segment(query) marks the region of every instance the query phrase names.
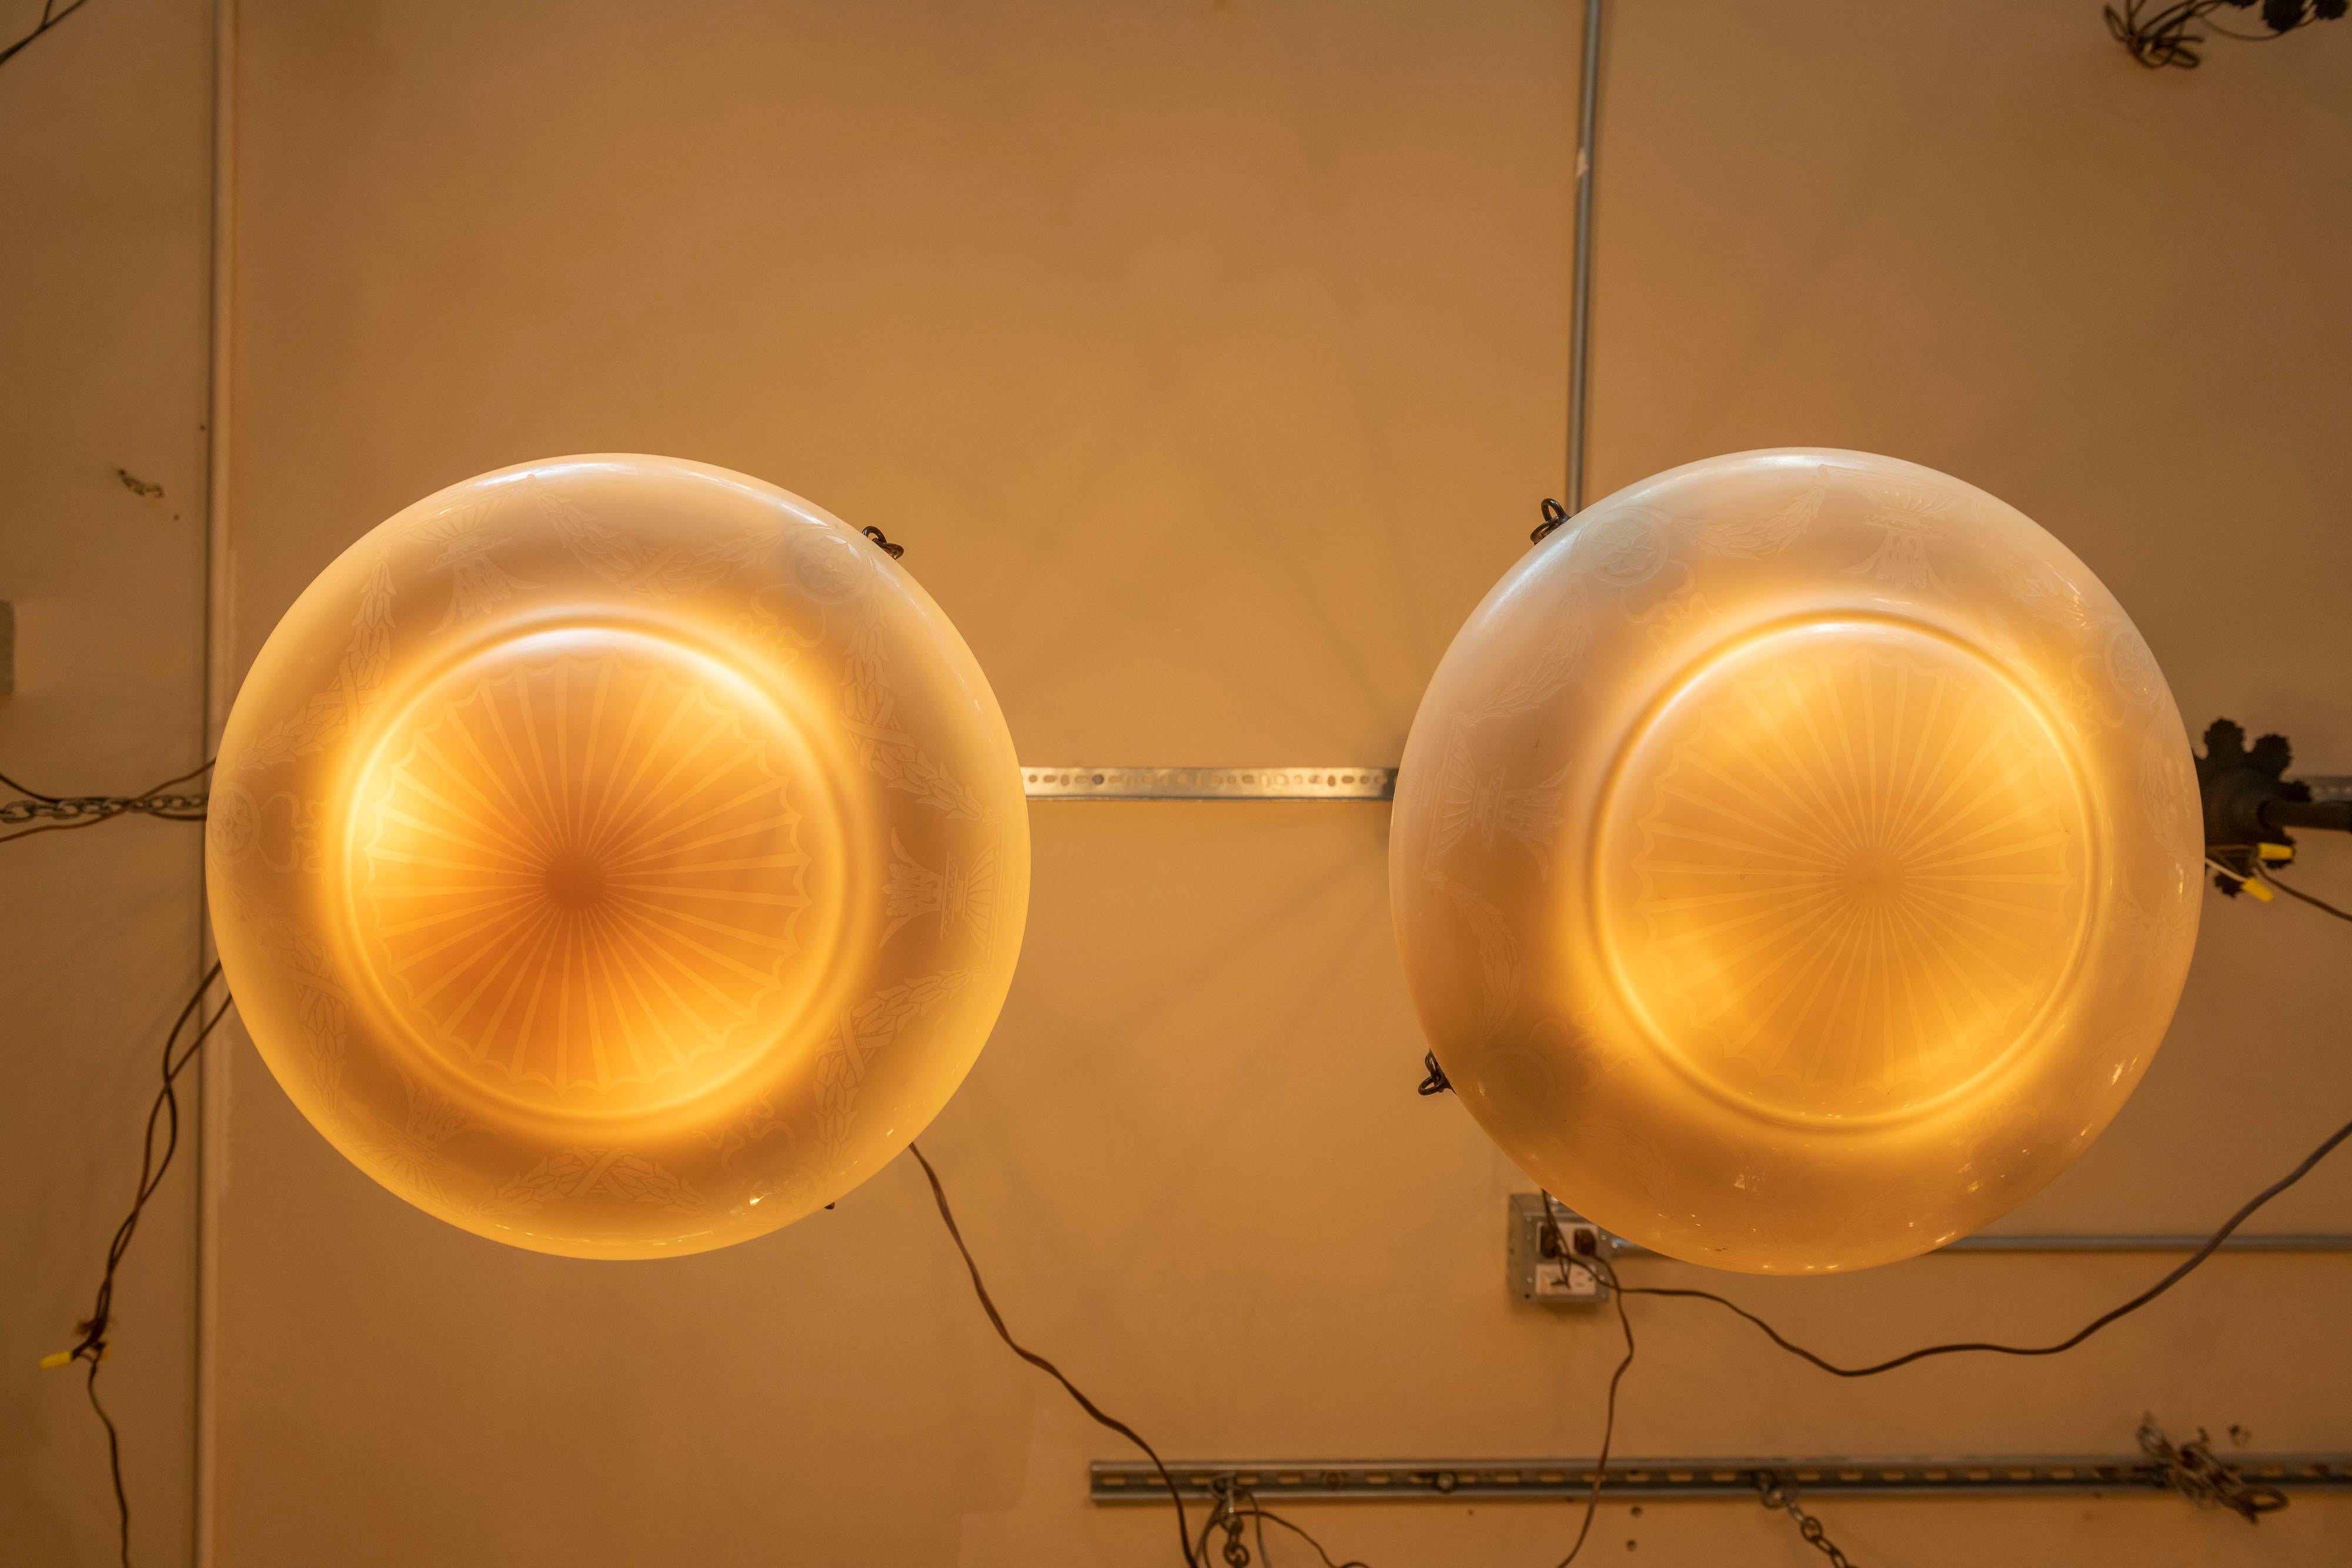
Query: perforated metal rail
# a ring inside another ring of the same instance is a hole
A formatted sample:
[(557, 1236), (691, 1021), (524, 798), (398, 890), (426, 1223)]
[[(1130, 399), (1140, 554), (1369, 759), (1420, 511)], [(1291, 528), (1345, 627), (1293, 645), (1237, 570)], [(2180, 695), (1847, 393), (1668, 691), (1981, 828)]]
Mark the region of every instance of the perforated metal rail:
[[(1150, 767), (1115, 765), (1024, 765), (1022, 769), (1026, 796), (1033, 800), (1257, 800), (1384, 801), (1392, 799), (1397, 769), (1392, 766), (1350, 765), (1276, 765), (1263, 767)], [(2352, 777), (2307, 777), (2301, 780), (2311, 787), (2314, 800), (2352, 800)]]
[[(1968, 1496), (2161, 1493), (2168, 1490), (2162, 1464), (2138, 1456), (2003, 1456), (1797, 1458), (1766, 1457), (1612, 1460), (1606, 1468), (1601, 1495), (1619, 1501), (1657, 1498), (1756, 1498), (1759, 1473), (1792, 1482), (1808, 1495)], [(1245, 1489), (1262, 1501), (1455, 1501), (1506, 1499), (1558, 1500), (1582, 1498), (1593, 1484), (1591, 1459), (1458, 1459), (1392, 1460), (1171, 1460), (1169, 1469), (1186, 1498), (1209, 1498), (1220, 1479)], [(2225, 1455), (2244, 1481), (2284, 1490), (2352, 1492), (2352, 1452)], [(1094, 1461), (1089, 1467), (1090, 1500), (1097, 1504), (1165, 1504), (1167, 1492), (1149, 1461)]]
[(1280, 765), (1266, 767), (1143, 767), (1097, 765), (1023, 766), (1025, 793), (1030, 800), (1133, 800), (1384, 801), (1392, 800), (1396, 768), (1361, 765)]

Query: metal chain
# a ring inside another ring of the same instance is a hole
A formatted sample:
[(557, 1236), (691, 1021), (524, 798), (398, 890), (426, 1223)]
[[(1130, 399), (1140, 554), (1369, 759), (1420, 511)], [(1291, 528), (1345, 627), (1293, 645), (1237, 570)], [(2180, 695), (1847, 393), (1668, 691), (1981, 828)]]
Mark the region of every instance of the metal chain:
[(1784, 1482), (1770, 1471), (1759, 1471), (1754, 1478), (1763, 1506), (1784, 1511), (1795, 1521), (1803, 1539), (1827, 1558), (1833, 1568), (1856, 1568), (1853, 1563), (1837, 1545), (1827, 1538), (1822, 1522), (1800, 1506), (1798, 1490), (1793, 1482)]
[(0, 827), (45, 819), (69, 821), (102, 819), (129, 812), (167, 815), (204, 811), (209, 800), (206, 795), (152, 794), (129, 797), (85, 797), (46, 799), (21, 799), (0, 803)]
[(1424, 1055), (1425, 1075), (1418, 1087), (1418, 1093), (1424, 1097), (1453, 1091), (1451, 1082), (1433, 1053), (1430, 1051)]
[(1253, 1556), (1244, 1540), (1247, 1520), (1241, 1511), (1245, 1502), (1255, 1501), (1250, 1493), (1240, 1486), (1235, 1477), (1220, 1475), (1211, 1481), (1213, 1502), (1209, 1520), (1203, 1524), (1201, 1539), (1204, 1545), (1211, 1533), (1223, 1527), (1227, 1535), (1220, 1552), (1229, 1568), (1249, 1568)]
[(2245, 1482), (2235, 1469), (2210, 1453), (2209, 1435), (2200, 1427), (2196, 1439), (2175, 1446), (2151, 1417), (2145, 1417), (2137, 1434), (2140, 1448), (2156, 1463), (2158, 1484), (2189, 1500), (2200, 1507), (2224, 1507), (2252, 1522), (2261, 1514), (2287, 1507), (2288, 1498), (2280, 1489)]
[(1571, 515), (1557, 499), (1547, 497), (1540, 504), (1542, 521), (1529, 535), (1531, 544), (1538, 543), (1569, 521)]

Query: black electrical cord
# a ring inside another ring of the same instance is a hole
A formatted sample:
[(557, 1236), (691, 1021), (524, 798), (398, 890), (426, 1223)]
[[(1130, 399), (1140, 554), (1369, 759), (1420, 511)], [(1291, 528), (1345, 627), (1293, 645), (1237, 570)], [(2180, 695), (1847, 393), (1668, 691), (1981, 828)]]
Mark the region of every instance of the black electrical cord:
[[(1610, 1379), (1605, 1406), (1603, 1432), (1582, 1517), (1575, 1541), (1556, 1568), (1569, 1568), (1582, 1550), (1593, 1522), (1604, 1480), (1613, 1437), (1619, 1385), (1634, 1360), (1636, 1345), (1624, 1303), (1624, 1292), (1618, 1285), (1613, 1270), (1595, 1256), (1580, 1260), (1609, 1288), (1625, 1344), (1625, 1353)], [(1549, 1192), (1545, 1194), (1545, 1224), (1564, 1262), (1572, 1256), (1559, 1230), (1553, 1214), (1553, 1201)]]
[[(203, 1011), (205, 998), (222, 972), (217, 961), (208, 968), (164, 1040), (161, 1062), (162, 1082), (148, 1115), (142, 1143), (142, 1161), (133, 1203), (112, 1238), (89, 1317), (77, 1323), (77, 1342), (48, 1364), (68, 1364), (76, 1360), (87, 1362), (87, 1398), (107, 1433), (111, 1479), (119, 1515), (121, 1563), (130, 1568), (130, 1509), (122, 1476), (119, 1431), (97, 1394), (96, 1383), (106, 1348), (117, 1274), (147, 1205), (160, 1186), (177, 1150), (181, 1122), (175, 1082), (235, 1003), (229, 996), (207, 1018)], [(183, 1050), (178, 1041), (193, 1019), (200, 1026)], [(164, 1135), (160, 1153), (156, 1144), (159, 1120)]]
[(67, 831), (79, 831), (97, 826), (112, 818), (106, 816), (94, 816), (85, 819), (62, 822), (57, 822), (0, 835), (0, 843), (44, 833)]
[(975, 1293), (999, 1338), (1024, 1361), (1052, 1376), (1091, 1419), (1126, 1437), (1151, 1461), (1176, 1510), (1181, 1551), (1189, 1568), (1200, 1568), (1206, 1560), (1206, 1538), (1223, 1519), (1249, 1520), (1257, 1525), (1260, 1563), (1271, 1563), (1264, 1545), (1263, 1524), (1268, 1521), (1300, 1537), (1316, 1552), (1327, 1568), (1369, 1568), (1360, 1560), (1337, 1563), (1314, 1535), (1294, 1521), (1258, 1504), (1254, 1495), (1243, 1490), (1231, 1504), (1222, 1504), (1204, 1522), (1197, 1546), (1190, 1527), (1181, 1490), (1154, 1447), (1131, 1427), (1103, 1411), (1051, 1361), (1024, 1346), (1013, 1337), (984, 1283), (971, 1249), (961, 1235), (940, 1176), (917, 1145), (908, 1145), (929, 1182), (939, 1214), (967, 1268)]
[[(1956, 1342), (1927, 1346), (1868, 1366), (1844, 1367), (1793, 1343), (1759, 1315), (1714, 1292), (1687, 1288), (1624, 1285), (1610, 1262), (1600, 1257), (1573, 1255), (1558, 1228), (1548, 1194), (1544, 1222), (1559, 1257), (1591, 1269), (1611, 1292), (1626, 1348), (1608, 1385), (1601, 1441), (1577, 1537), (1556, 1568), (1570, 1568), (1587, 1542), (1605, 1479), (1613, 1438), (1619, 1390), (1638, 1348), (1624, 1302), (1629, 1294), (1705, 1300), (1723, 1307), (1758, 1327), (1779, 1347), (1834, 1375), (1851, 1378), (1876, 1375), (1928, 1357), (1967, 1352), (2027, 1356), (2054, 1355), (2077, 1346), (2106, 1326), (2158, 1298), (2210, 1258), (2247, 1218), (2300, 1180), (2352, 1134), (2350, 1122), (2326, 1139), (2291, 1171), (2241, 1207), (2192, 1256), (2140, 1294), (2107, 1312), (2063, 1340), (2043, 1346), (2016, 1346), (1990, 1342)], [(1181, 1492), (1154, 1448), (1132, 1427), (1104, 1412), (1054, 1364), (1013, 1340), (988, 1291), (954, 1218), (939, 1175), (917, 1146), (908, 1145), (929, 1184), (940, 1216), (966, 1266), (978, 1298), (1000, 1338), (1023, 1360), (1053, 1376), (1092, 1419), (1124, 1437), (1150, 1458), (1176, 1509), (1181, 1551), (1189, 1568), (1200, 1568), (1217, 1514), (1205, 1522), (1197, 1547), (1189, 1525)], [(1294, 1522), (1261, 1508), (1247, 1494), (1223, 1511), (1225, 1518), (1269, 1521), (1307, 1539), (1329, 1568), (1364, 1568), (1360, 1563), (1335, 1564), (1318, 1541)]]
[(1271, 1522), (1298, 1536), (1315, 1551), (1325, 1568), (1370, 1568), (1362, 1560), (1349, 1559), (1343, 1563), (1335, 1561), (1316, 1537), (1289, 1519), (1263, 1508), (1252, 1498), (1241, 1511), (1244, 1516), (1258, 1521), (1261, 1559), (1271, 1564), (1264, 1547), (1263, 1522)]
[[(1231, 1502), (1223, 1504), (1205, 1521), (1196, 1542), (1194, 1556), (1196, 1562), (1206, 1563), (1208, 1536), (1223, 1523), (1231, 1531), (1238, 1521), (1251, 1521), (1256, 1533), (1258, 1561), (1266, 1568), (1271, 1568), (1271, 1557), (1265, 1544), (1264, 1524), (1270, 1521), (1297, 1536), (1315, 1551), (1325, 1568), (1370, 1568), (1361, 1560), (1335, 1561), (1317, 1537), (1294, 1521), (1262, 1506), (1251, 1491), (1240, 1488), (1232, 1494)], [(1223, 1552), (1231, 1568), (1244, 1568), (1248, 1560), (1245, 1549), (1238, 1552), (1231, 1542)]]
[(2112, 4), (2103, 9), (2108, 29), (2139, 64), (2153, 69), (2169, 66), (2193, 69), (2200, 65), (2206, 35), (2190, 30), (2200, 25), (2215, 35), (2249, 42), (2269, 41), (2314, 22), (2341, 18), (2347, 12), (2346, 0), (2260, 0), (2262, 20), (2269, 33), (2246, 33), (2225, 27), (2210, 19), (2221, 9), (2252, 9), (2258, 0), (2180, 0), (2149, 15), (2147, 10), (2152, 0), (2126, 0), (2120, 14)]
[(2328, 1136), (2289, 1172), (2242, 1206), (2195, 1253), (2140, 1294), (2105, 1312), (2065, 1339), (2042, 1346), (2019, 1346), (1990, 1342), (1955, 1342), (1930, 1345), (1866, 1366), (1844, 1367), (1788, 1339), (1763, 1318), (1716, 1292), (1691, 1288), (1629, 1286), (1622, 1283), (1612, 1264), (1599, 1257), (1573, 1255), (1557, 1224), (1551, 1197), (1546, 1193), (1544, 1227), (1559, 1257), (1590, 1268), (1612, 1293), (1626, 1340), (1626, 1354), (1611, 1379), (1600, 1453), (1577, 1540), (1558, 1567), (1568, 1568), (1584, 1545), (1599, 1500), (1613, 1433), (1618, 1385), (1633, 1360), (1634, 1340), (1622, 1305), (1626, 1295), (1642, 1295), (1703, 1300), (1723, 1307), (1759, 1328), (1776, 1346), (1833, 1375), (1849, 1378), (1877, 1375), (1933, 1356), (1970, 1352), (2022, 1356), (2045, 1356), (2071, 1350), (2121, 1318), (2155, 1301), (2213, 1255), (2229, 1236), (2267, 1203), (2297, 1183), (2352, 1134), (2351, 1121)]
[(2302, 891), (2281, 881), (2266, 868), (2260, 872), (2261, 881), (2294, 898), (2336, 918), (2352, 921), (2352, 913)]
[(17, 790), (20, 794), (35, 800), (54, 803), (63, 798), (38, 791), (4, 773), (0, 773), (0, 784)]
[(1793, 1343), (1759, 1315), (1714, 1292), (1690, 1288), (1618, 1286), (1621, 1293), (1702, 1300), (1722, 1306), (1761, 1330), (1778, 1347), (1835, 1376), (1853, 1378), (1878, 1375), (1930, 1357), (1962, 1353), (1980, 1353), (2019, 1356), (2047, 1356), (2072, 1349), (2116, 1321), (2155, 1301), (2211, 1257), (2233, 1231), (2268, 1202), (2296, 1184), (2352, 1134), (2352, 1122), (2348, 1122), (2330, 1134), (2289, 1172), (2246, 1202), (2188, 1259), (2142, 1292), (2095, 1318), (2068, 1337), (2046, 1345), (2023, 1346), (1988, 1342), (1956, 1342), (1929, 1345), (1875, 1364), (1846, 1367)]
[(1103, 1411), (1051, 1361), (1024, 1346), (1013, 1337), (984, 1283), (970, 1249), (962, 1238), (937, 1171), (912, 1142), (908, 1146), (929, 1182), (940, 1215), (968, 1270), (974, 1291), (998, 1336), (1019, 1358), (1053, 1377), (1090, 1418), (1127, 1438), (1150, 1459), (1171, 1500), (1176, 1511), (1181, 1551), (1189, 1568), (1199, 1568), (1181, 1492), (1156, 1449), (1131, 1427)]
[[(1558, 1226), (1554, 1199), (1546, 1192), (1543, 1227), (1559, 1258), (1589, 1269), (1609, 1291), (1616, 1306), (1627, 1345), (1626, 1354), (1611, 1381), (1600, 1452), (1577, 1539), (1557, 1568), (1568, 1568), (1582, 1549), (1595, 1515), (1612, 1442), (1618, 1383), (1633, 1360), (1634, 1342), (1623, 1305), (1625, 1291), (1612, 1264), (1595, 1254), (1574, 1254)], [(1783, 1510), (1798, 1521), (1802, 1537), (1828, 1558), (1836, 1568), (1853, 1568), (1841, 1549), (1828, 1538), (1821, 1523), (1797, 1505), (1795, 1487), (1770, 1472), (1759, 1471), (1755, 1478), (1761, 1500), (1769, 1507)]]
[(126, 815), (144, 815), (165, 821), (204, 822), (207, 796), (163, 796), (163, 791), (207, 773), (215, 764), (209, 758), (197, 768), (152, 786), (136, 795), (124, 797), (64, 797), (35, 790), (2, 772), (0, 784), (17, 790), (26, 799), (0, 807), (0, 824), (42, 818), (58, 819), (44, 824), (0, 835), (0, 843), (42, 833), (88, 829)]
[(13, 43), (0, 49), (0, 64), (4, 64), (44, 34), (87, 4), (89, 0), (72, 0), (61, 8), (57, 7), (57, 0), (44, 0), (41, 16), (34, 28)]

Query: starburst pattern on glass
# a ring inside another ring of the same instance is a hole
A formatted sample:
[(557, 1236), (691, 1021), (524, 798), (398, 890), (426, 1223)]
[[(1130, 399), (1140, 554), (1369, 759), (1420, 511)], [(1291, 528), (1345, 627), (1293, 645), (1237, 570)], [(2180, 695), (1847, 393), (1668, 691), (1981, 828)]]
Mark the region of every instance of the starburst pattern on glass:
[(795, 917), (810, 904), (793, 790), (762, 732), (774, 722), (714, 680), (667, 667), (677, 656), (634, 658), (608, 651), (529, 659), (425, 696), (384, 748), (354, 826), (363, 868), (359, 912), (362, 939), (412, 1020), (429, 1023), (441, 1048), (480, 1082), (510, 1092), (528, 1085), (558, 1097), (655, 1083), (686, 1072), (685, 1090), (722, 1068), (725, 1048), (786, 982), (796, 953)]
[(2202, 835), (2185, 732), (2147, 644), (2084, 563), (2013, 507), (1949, 476), (1871, 453), (1795, 447), (1689, 463), (1599, 500), (1528, 552), (1470, 617), (1433, 675), (1399, 768), (1391, 831), (1391, 896), (1407, 981), (1435, 1055), (1470, 1112), (1534, 1180), (1613, 1231), (1688, 1262), (1768, 1273), (1817, 1273), (1913, 1257), (2011, 1210), (2078, 1155), (2129, 1095), (2166, 1032), (2195, 941)]
[(1633, 895), (1612, 925), (1633, 988), (1651, 1019), (1687, 1063), (1759, 1111), (1843, 1117), (1897, 1112), (1961, 1086), (2022, 1040), (2074, 963), (2084, 924), (2083, 809), (2056, 739), (2025, 697), (1984, 662), (1928, 636), (1859, 624), (1775, 636), (1701, 675), (1637, 746), (1620, 795)]
[(297, 599), (260, 649), (222, 734), (206, 862), (207, 901), (224, 967), (256, 1048), (295, 1104), (331, 1144), (387, 1190), (476, 1235), (552, 1254), (614, 1260), (696, 1253), (767, 1233), (829, 1205), (904, 1148), (954, 1092), (989, 1034), (1009, 984), (1025, 916), (1030, 857), (1019, 766), (988, 682), (944, 613), (892, 558), (822, 508), (746, 475), (656, 455), (596, 453), (514, 465), (429, 495), (354, 541)]

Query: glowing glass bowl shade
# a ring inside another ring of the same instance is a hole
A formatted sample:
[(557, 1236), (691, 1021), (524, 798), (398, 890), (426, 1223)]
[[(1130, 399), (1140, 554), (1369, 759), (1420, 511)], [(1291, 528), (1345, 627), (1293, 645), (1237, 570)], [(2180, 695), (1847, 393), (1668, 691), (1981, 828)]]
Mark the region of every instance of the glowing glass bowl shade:
[(1918, 1253), (1980, 1227), (2043, 1185), (2104, 1128), (2143, 1073), (2171, 1017), (2196, 936), (2201, 852), (2198, 791), (2180, 717), (2146, 643), (2084, 564), (2018, 511), (1949, 476), (1886, 458), (1839, 451), (1771, 451), (1727, 456), (1662, 474), (1599, 502), (1534, 549), (1492, 590), (1447, 652), (1413, 724), (1397, 787), (1391, 860), (1392, 906), (1409, 983), (1428, 1037), (1463, 1102), (1517, 1163), (1576, 1209), (1659, 1252), (1732, 1270), (1801, 1273), (1864, 1267)]
[(308, 588), (270, 636), (237, 697), (218, 757), (206, 841), (211, 913), (224, 966), (254, 1042), (299, 1108), (346, 1156), (398, 1196), (478, 1235), (543, 1251), (605, 1259), (695, 1252), (770, 1231), (839, 1197), (901, 1149), (945, 1103), (981, 1050), (1007, 990), (1025, 918), (1029, 854), (1024, 792), (1006, 726), (976, 661), (924, 590), (870, 542), (814, 506), (752, 478), (678, 460), (608, 455), (538, 463), (466, 481), (412, 507), (362, 538)]

